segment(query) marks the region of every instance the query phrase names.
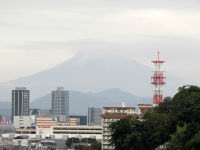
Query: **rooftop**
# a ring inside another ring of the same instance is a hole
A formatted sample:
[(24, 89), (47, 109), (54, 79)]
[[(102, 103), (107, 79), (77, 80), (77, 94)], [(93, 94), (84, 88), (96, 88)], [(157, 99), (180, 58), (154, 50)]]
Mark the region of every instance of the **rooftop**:
[(129, 116), (134, 117), (132, 118), (136, 118), (139, 116), (137, 115), (127, 115), (113, 114), (102, 114), (101, 117), (104, 118), (123, 118)]
[(110, 109), (114, 108), (119, 109), (136, 109), (136, 107), (102, 107), (105, 109)]
[(151, 104), (138, 104), (138, 106), (152, 106), (153, 108), (153, 105)]

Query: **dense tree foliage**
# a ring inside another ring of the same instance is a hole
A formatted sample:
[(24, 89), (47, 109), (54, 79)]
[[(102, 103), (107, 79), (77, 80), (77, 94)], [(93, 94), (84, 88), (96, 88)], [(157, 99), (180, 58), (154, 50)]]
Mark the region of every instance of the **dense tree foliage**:
[(143, 120), (136, 120), (130, 117), (127, 117), (115, 122), (110, 125), (111, 135), (112, 137), (110, 141), (112, 145), (114, 145), (116, 150), (153, 150), (157, 148), (160, 149), (161, 145), (165, 145), (163, 149), (168, 150), (196, 150), (200, 149), (200, 87), (194, 86), (183, 86), (178, 89), (178, 91), (173, 98), (166, 97), (163, 102), (153, 109), (153, 111), (143, 116)]

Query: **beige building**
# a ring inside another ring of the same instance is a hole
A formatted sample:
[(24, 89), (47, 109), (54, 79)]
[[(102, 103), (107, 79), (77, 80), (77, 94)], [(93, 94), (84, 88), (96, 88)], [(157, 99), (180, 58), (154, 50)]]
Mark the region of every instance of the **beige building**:
[(78, 138), (94, 138), (100, 140), (102, 139), (102, 127), (100, 126), (63, 126), (55, 125), (53, 126), (37, 126), (36, 129), (36, 134), (45, 135), (53, 135), (57, 137), (60, 136), (64, 136), (64, 135), (69, 138), (75, 137)]
[(77, 118), (73, 117), (75, 118), (71, 117), (69, 119), (69, 125), (72, 126), (76, 126), (80, 124), (80, 118)]
[(143, 114), (148, 113), (152, 110), (153, 106), (152, 104), (138, 104), (138, 112), (139, 114)]
[(137, 108), (133, 107), (104, 107), (104, 114), (101, 115), (102, 119), (102, 126), (103, 130), (102, 139), (102, 150), (111, 150), (115, 148), (113, 146), (109, 146), (110, 142), (109, 143), (110, 138), (111, 138), (109, 129), (108, 128), (111, 123), (119, 120), (122, 118), (126, 117), (127, 116), (131, 116), (135, 118), (137, 118), (137, 112), (134, 110)]
[(73, 137), (90, 138), (100, 139), (99, 140), (102, 138), (102, 127), (100, 126), (53, 126), (52, 129), (53, 134), (61, 134), (66, 135), (70, 138)]
[(51, 127), (55, 125), (57, 125), (57, 123), (56, 119), (52, 118), (54, 117), (46, 116), (40, 116), (36, 117), (36, 134), (42, 134), (40, 135), (45, 134), (51, 134), (52, 132)]
[(56, 118), (55, 118), (51, 116), (37, 116), (36, 119), (36, 126), (48, 126), (46, 125), (51, 126), (58, 124), (57, 123)]
[(36, 134), (36, 129), (30, 128), (31, 129), (23, 128), (24, 129), (19, 128), (17, 130), (16, 128), (16, 133), (19, 134)]
[(73, 137), (91, 138), (95, 138), (100, 140), (102, 137), (102, 127), (100, 126), (81, 126), (77, 125), (79, 121), (79, 118), (71, 118), (71, 122), (57, 122), (55, 118), (51, 117), (43, 116), (44, 117), (39, 116), (41, 117), (36, 117), (36, 135), (55, 135), (62, 136), (64, 135), (70, 138)]

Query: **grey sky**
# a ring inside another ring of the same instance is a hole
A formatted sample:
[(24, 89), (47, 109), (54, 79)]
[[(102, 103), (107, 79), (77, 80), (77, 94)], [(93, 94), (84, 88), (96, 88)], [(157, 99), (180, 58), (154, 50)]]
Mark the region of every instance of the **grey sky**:
[(52, 67), (63, 62), (73, 56), (79, 53), (83, 53), (89, 57), (96, 55), (112, 55), (113, 53), (132, 58), (145, 65), (152, 66), (151, 62), (157, 50), (161, 50), (161, 57), (167, 61), (165, 69), (179, 77), (184, 79), (186, 83), (192, 83), (197, 84), (200, 74), (200, 41), (200, 1), (198, 0), (142, 0), (138, 1), (130, 0), (54, 0), (8, 0), (6, 1), (0, 1), (0, 66), (1, 82), (32, 74)]

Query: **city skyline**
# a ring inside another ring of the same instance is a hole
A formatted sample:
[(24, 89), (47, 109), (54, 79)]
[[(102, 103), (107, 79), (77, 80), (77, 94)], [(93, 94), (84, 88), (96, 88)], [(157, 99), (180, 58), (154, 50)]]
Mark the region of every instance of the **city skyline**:
[(150, 0), (125, 0), (42, 0), (7, 0), (0, 2), (0, 88), (0, 149), (68, 149), (115, 150), (142, 149), (153, 150), (164, 149), (168, 150), (175, 149), (199, 149), (200, 140), (200, 85), (199, 81), (200, 69), (200, 29), (200, 1), (196, 0)]

